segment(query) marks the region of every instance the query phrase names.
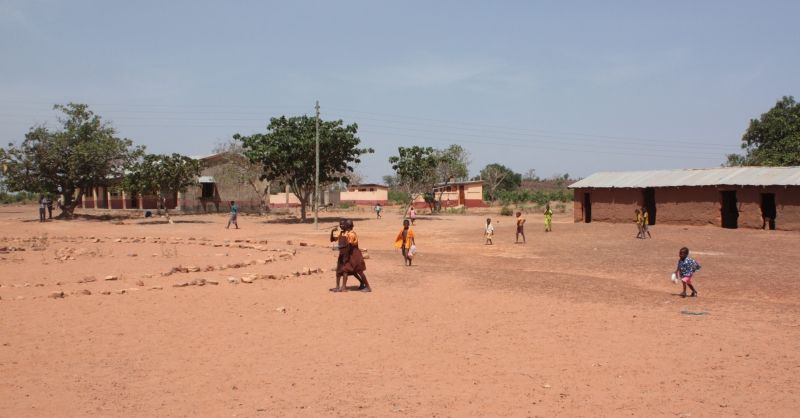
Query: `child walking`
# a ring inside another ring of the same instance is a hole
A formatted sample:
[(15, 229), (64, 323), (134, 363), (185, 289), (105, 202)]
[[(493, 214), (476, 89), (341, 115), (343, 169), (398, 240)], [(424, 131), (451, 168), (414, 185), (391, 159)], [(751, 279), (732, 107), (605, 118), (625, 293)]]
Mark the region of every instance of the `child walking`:
[(697, 297), (697, 292), (692, 283), (693, 274), (702, 268), (693, 258), (688, 257), (689, 251), (688, 247), (684, 247), (679, 250), (679, 259), (675, 273), (681, 280), (684, 289), (680, 295), (682, 297), (687, 297), (686, 293), (687, 285), (692, 292), (690, 297)]
[(413, 229), (410, 228), (410, 223), (407, 219), (403, 221), (403, 229), (401, 229), (396, 238), (394, 245), (396, 248), (400, 248), (404, 259), (404, 264), (407, 266), (411, 266), (414, 255), (414, 251), (411, 250), (413, 245), (415, 249), (415, 235)]
[(553, 213), (551, 209), (550, 208), (549, 204), (546, 204), (546, 209), (544, 213), (545, 221), (545, 232), (551, 232), (552, 230), (552, 217)]
[(637, 209), (639, 208), (635, 209), (635, 215), (634, 222), (636, 223), (637, 227), (637, 234), (636, 238), (644, 238), (642, 223), (643, 225), (643, 218), (639, 209)]
[(652, 238), (652, 237), (649, 231), (649, 215), (646, 207), (643, 207), (641, 211), (642, 217), (641, 232), (642, 238), (644, 238), (646, 233), (648, 238)]
[(492, 245), (493, 243), (492, 238), (493, 240), (494, 227), (491, 223), (491, 218), (487, 218), (486, 220), (485, 237), (485, 241), (486, 239), (485, 245)]

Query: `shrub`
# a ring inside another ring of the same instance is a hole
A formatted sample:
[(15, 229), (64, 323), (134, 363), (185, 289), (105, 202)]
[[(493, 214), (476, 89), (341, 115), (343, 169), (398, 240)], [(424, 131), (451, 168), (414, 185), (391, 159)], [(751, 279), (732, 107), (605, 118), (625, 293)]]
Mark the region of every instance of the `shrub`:
[(500, 214), (502, 216), (512, 216), (514, 213), (512, 209), (509, 206), (505, 205), (501, 207)]
[(352, 204), (349, 202), (342, 202), (339, 204), (339, 208), (344, 209), (348, 209), (352, 207)]

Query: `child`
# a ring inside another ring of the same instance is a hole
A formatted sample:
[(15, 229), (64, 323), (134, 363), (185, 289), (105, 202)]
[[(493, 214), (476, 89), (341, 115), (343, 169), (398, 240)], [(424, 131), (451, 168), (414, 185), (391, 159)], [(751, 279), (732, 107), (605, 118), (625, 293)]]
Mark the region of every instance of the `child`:
[(522, 235), (523, 239), (523, 243), (526, 243), (526, 238), (524, 232), (524, 225), (526, 221), (524, 217), (522, 217), (522, 213), (518, 211), (516, 214), (516, 239), (515, 243), (518, 243), (519, 236)]
[(545, 219), (545, 232), (551, 232), (552, 230), (552, 217), (553, 213), (551, 209), (550, 208), (549, 204), (546, 204), (546, 209), (544, 213)]
[(643, 239), (646, 233), (648, 237), (649, 238), (653, 238), (652, 237), (649, 231), (649, 215), (646, 207), (643, 207), (641, 212), (642, 216), (642, 237)]
[(414, 225), (416, 217), (416, 212), (414, 207), (412, 206), (409, 211), (409, 216), (411, 224), (412, 225)]
[[(338, 252), (338, 256), (336, 268), (336, 286), (328, 290), (334, 292), (340, 292), (347, 286), (339, 284), (342, 282), (346, 283), (347, 272), (345, 272), (345, 265), (349, 260), (347, 228), (347, 219), (341, 219), (339, 222), (339, 226), (332, 229), (330, 235), (330, 241), (335, 243), (332, 248)], [(363, 287), (363, 280), (357, 275), (355, 275), (361, 284), (360, 289)]]
[(491, 218), (487, 218), (486, 220), (485, 237), (485, 241), (486, 239), (485, 245), (491, 245), (493, 244), (492, 240), (494, 231), (494, 227), (491, 223)]
[(679, 250), (679, 259), (675, 273), (682, 280), (683, 290), (680, 296), (682, 297), (686, 297), (686, 291), (687, 285), (692, 291), (690, 297), (697, 297), (697, 292), (692, 283), (692, 278), (695, 272), (697, 272), (702, 267), (693, 258), (688, 257), (689, 251), (688, 247), (684, 247)]
[(415, 236), (413, 230), (411, 229), (409, 220), (403, 220), (403, 227), (397, 236), (394, 245), (396, 248), (400, 248), (403, 256), (405, 265), (410, 266), (412, 265), (412, 258), (414, 254), (410, 252), (411, 246), (415, 246)]
[(353, 274), (360, 283), (358, 290), (364, 292), (371, 292), (371, 288), (364, 272), (366, 269), (365, 261), (359, 247), (357, 234), (353, 231), (354, 225), (353, 220), (347, 219), (344, 222), (345, 239), (346, 245), (345, 249), (346, 257), (342, 270), (344, 274), (342, 284), (340, 291), (344, 292), (348, 291), (346, 286), (348, 275)]
[(381, 219), (381, 215), (382, 207), (380, 203), (377, 203), (375, 207), (375, 211), (376, 213), (377, 219)]
[(635, 209), (635, 218), (634, 220), (637, 226), (637, 234), (636, 238), (643, 238), (643, 231), (642, 227), (643, 219), (640, 211), (637, 207), (637, 209)]
[(238, 207), (235, 202), (236, 201), (230, 201), (230, 215), (228, 223), (226, 227), (228, 230), (232, 222), (235, 225), (236, 229), (239, 229), (238, 222), (237, 223), (238, 211)]

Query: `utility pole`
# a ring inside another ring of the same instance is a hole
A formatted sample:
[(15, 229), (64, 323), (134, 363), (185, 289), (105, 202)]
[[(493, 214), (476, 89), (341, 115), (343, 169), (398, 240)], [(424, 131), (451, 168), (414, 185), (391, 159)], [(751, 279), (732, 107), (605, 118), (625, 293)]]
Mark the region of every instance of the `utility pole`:
[(315, 186), (315, 204), (314, 223), (315, 229), (319, 229), (318, 218), (320, 199), (319, 181), (320, 173), (320, 166), (319, 133), (319, 122), (320, 114), (319, 110), (320, 108), (318, 99), (315, 106), (316, 114), (315, 126), (316, 152), (316, 163)]

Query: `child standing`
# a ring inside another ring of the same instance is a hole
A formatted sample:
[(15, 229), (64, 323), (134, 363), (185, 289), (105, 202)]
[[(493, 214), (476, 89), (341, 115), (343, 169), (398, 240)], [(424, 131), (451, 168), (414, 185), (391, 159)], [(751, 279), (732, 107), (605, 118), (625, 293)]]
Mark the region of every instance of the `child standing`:
[(486, 220), (485, 237), (485, 241), (486, 239), (485, 245), (491, 245), (493, 244), (492, 239), (493, 239), (494, 227), (491, 223), (491, 218), (487, 218)]
[(544, 213), (545, 221), (545, 232), (551, 232), (552, 230), (552, 217), (553, 213), (551, 209), (550, 208), (549, 204), (546, 204), (546, 209)]
[(237, 223), (238, 211), (238, 207), (235, 202), (236, 201), (230, 201), (230, 215), (228, 223), (226, 227), (226, 229), (230, 229), (229, 228), (232, 223), (235, 225), (236, 229), (239, 229), (238, 222)]
[(382, 207), (380, 203), (377, 203), (375, 207), (375, 210), (377, 219), (381, 219), (381, 215)]
[(689, 251), (688, 247), (684, 247), (679, 250), (679, 259), (675, 273), (682, 280), (683, 290), (680, 296), (682, 297), (686, 297), (686, 289), (688, 285), (692, 292), (690, 297), (697, 297), (697, 292), (692, 283), (693, 274), (702, 268), (693, 258), (688, 257)]
[(522, 217), (522, 213), (518, 211), (516, 214), (516, 239), (515, 243), (518, 243), (519, 236), (522, 235), (523, 241), (523, 243), (526, 243), (526, 240), (524, 232), (524, 225), (526, 221), (524, 217)]
[(414, 225), (416, 217), (416, 212), (414, 207), (412, 206), (409, 211), (409, 216), (411, 225)]

